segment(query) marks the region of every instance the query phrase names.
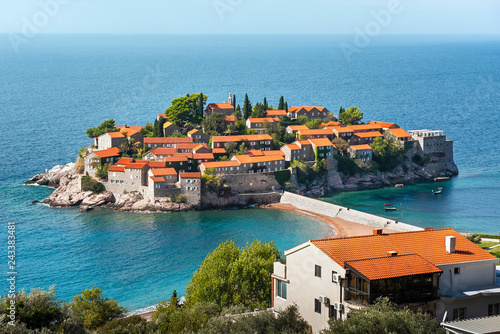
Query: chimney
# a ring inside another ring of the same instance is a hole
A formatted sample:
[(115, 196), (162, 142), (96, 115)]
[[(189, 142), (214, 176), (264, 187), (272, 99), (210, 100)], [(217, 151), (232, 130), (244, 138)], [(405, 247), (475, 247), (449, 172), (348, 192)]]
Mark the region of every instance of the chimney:
[(373, 235), (382, 235), (383, 229), (373, 229)]
[(446, 236), (446, 250), (450, 253), (454, 253), (455, 251), (456, 241), (456, 237), (454, 236)]
[(394, 257), (398, 255), (398, 252), (396, 251), (388, 251), (387, 253), (388, 257)]

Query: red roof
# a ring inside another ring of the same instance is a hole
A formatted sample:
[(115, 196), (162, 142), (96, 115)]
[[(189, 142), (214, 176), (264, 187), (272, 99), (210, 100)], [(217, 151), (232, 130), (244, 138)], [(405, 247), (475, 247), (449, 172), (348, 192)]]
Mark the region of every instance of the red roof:
[(166, 115), (163, 113), (157, 115), (159, 120), (160, 117), (161, 118), (167, 119)]
[(119, 172), (123, 172), (125, 171), (125, 167), (123, 166), (110, 166), (108, 170), (108, 171)]
[(223, 148), (213, 148), (212, 151), (212, 153), (217, 154), (225, 154), (227, 153), (225, 149)]
[(154, 182), (156, 183), (161, 182), (165, 182), (165, 179), (163, 177), (155, 176), (150, 176), (150, 179)]
[(124, 132), (129, 136), (130, 136), (142, 130), (143, 127), (141, 126), (117, 126), (118, 127), (115, 127), (119, 129), (119, 132), (124, 133)]
[(181, 173), (178, 175), (182, 178), (201, 178), (201, 173), (199, 172), (188, 172), (186, 173)]
[(165, 157), (164, 160), (166, 162), (183, 162), (188, 161), (188, 157), (184, 155), (177, 154), (172, 157)]
[(166, 155), (167, 156), (172, 156), (177, 152), (176, 148), (167, 148), (159, 147), (161, 148), (157, 148), (151, 149), (152, 150), (148, 151), (149, 154), (149, 152), (155, 155), (160, 156)]
[(340, 122), (337, 122), (332, 121), (325, 123), (321, 123), (321, 125), (319, 126), (326, 127), (331, 127), (340, 125)]
[(286, 144), (285, 146), (289, 147), (291, 150), (300, 150), (300, 147), (296, 144)]
[(342, 127), (344, 126), (333, 126), (333, 129), (339, 133), (350, 133), (355, 131), (350, 127), (348, 126)]
[(397, 137), (400, 138), (407, 138), (412, 136), (402, 128), (396, 128), (394, 129), (390, 129), (387, 131), (389, 131)]
[(288, 128), (289, 128), (293, 131), (306, 130), (308, 130), (308, 127), (305, 125), (289, 125)]
[(236, 120), (235, 116), (233, 115), (228, 115), (225, 117), (225, 121), (228, 122), (235, 122)]
[(234, 109), (233, 105), (229, 103), (212, 103), (208, 105), (210, 108), (215, 110), (216, 109)]
[(298, 131), (300, 135), (328, 135), (332, 136), (333, 135), (331, 130), (326, 129), (301, 129)]
[(350, 125), (349, 127), (355, 132), (367, 130), (375, 131), (379, 131), (383, 129), (383, 127), (379, 125), (375, 124), (360, 124), (358, 125)]
[(151, 168), (164, 168), (166, 166), (165, 161), (149, 161), (148, 164), (150, 167)]
[(327, 138), (319, 138), (317, 139), (309, 139), (309, 143), (310, 142), (314, 145), (318, 147), (333, 146), (333, 143)]
[(373, 121), (373, 120), (368, 123), (369, 124), (376, 124), (382, 126), (384, 128), (391, 128), (393, 126), (399, 127), (394, 123), (385, 122)]
[(181, 144), (177, 144), (177, 149), (186, 149), (191, 150), (199, 146), (201, 144), (197, 143), (179, 143)]
[(135, 159), (131, 158), (120, 158), (117, 163), (117, 165), (126, 165), (126, 164), (131, 162)]
[(197, 160), (213, 160), (215, 159), (213, 153), (195, 153), (193, 156), (194, 159)]
[(368, 144), (364, 144), (362, 145), (354, 145), (350, 146), (355, 150), (357, 151), (364, 150), (372, 150), (372, 149)]
[(231, 160), (229, 161), (222, 161), (206, 162), (202, 162), (201, 165), (202, 165), (206, 168), (212, 168), (227, 167), (231, 167), (238, 166), (241, 164), (237, 161)]
[(120, 149), (117, 147), (113, 147), (105, 150), (96, 151), (92, 151), (101, 158), (114, 157), (116, 157), (120, 155)]
[(112, 138), (124, 138), (125, 136), (120, 132), (108, 132), (107, 134)]
[(384, 136), (378, 131), (372, 131), (370, 132), (365, 132), (355, 133), (354, 136), (360, 138), (380, 137)]
[(187, 143), (191, 143), (193, 142), (193, 138), (189, 137), (148, 137), (144, 138), (144, 143), (147, 144), (170, 144)]
[(248, 121), (251, 123), (266, 123), (264, 122), (273, 123), (280, 122), (280, 120), (278, 118), (274, 117), (267, 117), (265, 118), (248, 118)]
[(295, 107), (293, 106), (289, 108), (289, 112), (296, 112), (301, 110), (302, 109), (303, 109), (308, 112), (310, 112), (314, 109), (317, 109), (318, 111), (322, 111), (326, 109), (325, 107), (313, 106), (307, 106)]
[(257, 135), (247, 135), (225, 136), (213, 136), (212, 138), (212, 142), (231, 142), (250, 141), (254, 141), (267, 140), (271, 141), (273, 140), (271, 136), (267, 134), (263, 134), (259, 135), (255, 134)]
[(130, 162), (125, 165), (125, 169), (142, 169), (146, 166), (148, 166), (147, 163), (138, 163)]
[(153, 176), (160, 176), (173, 175), (177, 175), (177, 173), (175, 169), (173, 168), (154, 168), (156, 169), (151, 169)]
[(281, 155), (261, 156), (240, 155), (234, 155), (232, 159), (235, 160), (239, 161), (240, 164), (253, 163), (266, 162), (279, 161), (283, 161), (284, 157)]
[(270, 117), (282, 116), (286, 116), (287, 114), (286, 110), (267, 110), (266, 113), (267, 116)]

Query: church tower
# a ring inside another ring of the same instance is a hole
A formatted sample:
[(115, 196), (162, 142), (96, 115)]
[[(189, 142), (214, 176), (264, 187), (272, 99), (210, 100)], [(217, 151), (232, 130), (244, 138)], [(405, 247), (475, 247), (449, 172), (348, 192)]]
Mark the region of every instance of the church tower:
[(228, 103), (232, 105), (232, 95), (233, 94), (229, 93)]

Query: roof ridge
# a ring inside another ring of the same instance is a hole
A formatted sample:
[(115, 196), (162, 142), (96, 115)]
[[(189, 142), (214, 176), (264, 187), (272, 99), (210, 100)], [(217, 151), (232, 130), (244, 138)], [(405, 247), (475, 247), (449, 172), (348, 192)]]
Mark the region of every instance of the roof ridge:
[(340, 240), (347, 239), (364, 238), (368, 237), (383, 236), (387, 236), (396, 234), (407, 233), (414, 233), (429, 232), (438, 231), (449, 230), (453, 230), (454, 232), (453, 228), (439, 228), (437, 229), (428, 230), (408, 231), (403, 231), (378, 235), (363, 235), (359, 236), (341, 237), (337, 238), (337, 237), (331, 238), (315, 239), (311, 239), (310, 242), (317, 241)]
[[(381, 259), (391, 258), (393, 257), (386, 256), (382, 256), (380, 257), (370, 258), (353, 260), (345, 261), (345, 263), (357, 262), (364, 261), (374, 260)], [(417, 253), (412, 253), (408, 254), (403, 254), (399, 255), (398, 253), (397, 257), (410, 256), (416, 255), (425, 260), (425, 261), (430, 263), (430, 262)]]

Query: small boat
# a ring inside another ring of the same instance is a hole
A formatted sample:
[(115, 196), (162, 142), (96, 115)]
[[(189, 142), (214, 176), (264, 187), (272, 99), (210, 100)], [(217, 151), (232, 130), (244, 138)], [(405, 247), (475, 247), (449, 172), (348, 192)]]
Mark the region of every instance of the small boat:
[(385, 207), (385, 210), (388, 211), (396, 211), (397, 210), (396, 207)]
[(390, 206), (393, 204), (389, 203), (384, 203), (384, 206)]
[(433, 194), (441, 194), (442, 192), (442, 187), (439, 187), (435, 192), (433, 189)]

